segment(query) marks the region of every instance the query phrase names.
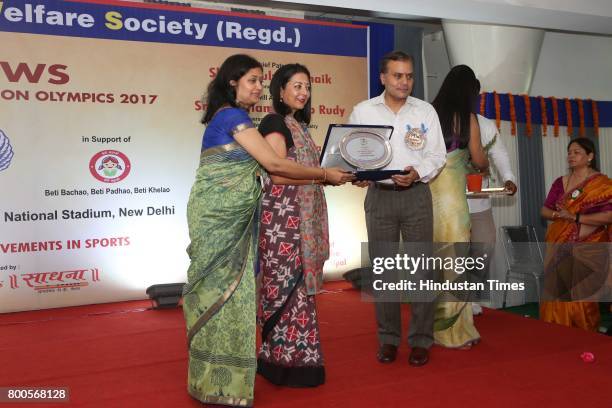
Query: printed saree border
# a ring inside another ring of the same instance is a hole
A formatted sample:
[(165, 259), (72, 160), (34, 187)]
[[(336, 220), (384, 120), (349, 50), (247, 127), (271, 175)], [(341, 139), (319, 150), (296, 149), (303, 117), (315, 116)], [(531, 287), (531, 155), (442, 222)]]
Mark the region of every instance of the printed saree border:
[(196, 398), (203, 403), (208, 404), (214, 404), (232, 406), (245, 407), (249, 407), (253, 406), (253, 399), (247, 398), (239, 398), (227, 396), (214, 396), (202, 394), (194, 389), (190, 389), (190, 394)]
[[(241, 248), (239, 257), (242, 261), (240, 271), (218, 300), (213, 303), (209, 309), (198, 318), (198, 319), (190, 329), (187, 334), (188, 344), (191, 344), (191, 342), (199, 330), (215, 315), (234, 293), (241, 281), (247, 264), (247, 255), (251, 247), (250, 239), (247, 244), (238, 244)], [(250, 238), (254, 217), (257, 212), (255, 211), (252, 216), (250, 221), (240, 241)]]

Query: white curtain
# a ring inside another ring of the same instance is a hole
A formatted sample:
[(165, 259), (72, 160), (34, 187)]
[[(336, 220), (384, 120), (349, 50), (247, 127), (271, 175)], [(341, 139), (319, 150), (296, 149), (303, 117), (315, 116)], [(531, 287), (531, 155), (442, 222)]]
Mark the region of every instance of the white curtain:
[(559, 136), (555, 137), (553, 133), (554, 129), (553, 126), (548, 126), (548, 135), (542, 138), (544, 162), (545, 192), (546, 195), (555, 179), (563, 175), (567, 174), (568, 170), (567, 157), (567, 145), (570, 140), (566, 127), (559, 127)]
[[(571, 138), (568, 136), (566, 127), (559, 127), (559, 137), (553, 137), (553, 126), (548, 126), (548, 136), (542, 138), (544, 157), (545, 183), (546, 192), (548, 192), (555, 179), (568, 173), (567, 156), (567, 145)], [(612, 128), (600, 128), (599, 131), (598, 141), (599, 147), (597, 152), (600, 162), (600, 171), (608, 176), (612, 176)]]
[(599, 149), (598, 153), (600, 160), (600, 171), (605, 174), (609, 177), (612, 177), (612, 128), (599, 128), (599, 135), (598, 139), (599, 143)]
[[(521, 225), (520, 208), (520, 200), (521, 190), (518, 182), (519, 178), (518, 144), (516, 136), (511, 135), (511, 127), (510, 122), (502, 121), (500, 133), (501, 139), (508, 152), (512, 168), (517, 180), (518, 192), (513, 197), (499, 196), (492, 198), (492, 206), (495, 223), (497, 227), (507, 225)], [(503, 181), (498, 174), (494, 174), (495, 186), (501, 186)]]
[[(497, 279), (501, 281), (505, 280), (506, 263), (502, 238), (499, 231), (501, 226), (512, 226), (521, 225), (521, 213), (520, 198), (521, 194), (519, 161), (518, 160), (518, 143), (517, 138), (523, 136), (515, 136), (511, 135), (511, 126), (510, 122), (502, 121), (500, 132), (501, 139), (509, 155), (511, 166), (517, 180), (518, 192), (513, 197), (503, 196), (496, 196), (492, 198), (492, 208), (495, 224), (497, 228), (497, 245), (491, 262), (489, 271), (490, 275), (489, 279)], [(492, 307), (501, 307), (502, 303), (502, 296), (496, 296), (489, 301), (486, 305)], [(496, 181), (490, 184), (497, 186), (501, 186), (503, 181), (499, 175), (494, 173), (493, 176)]]

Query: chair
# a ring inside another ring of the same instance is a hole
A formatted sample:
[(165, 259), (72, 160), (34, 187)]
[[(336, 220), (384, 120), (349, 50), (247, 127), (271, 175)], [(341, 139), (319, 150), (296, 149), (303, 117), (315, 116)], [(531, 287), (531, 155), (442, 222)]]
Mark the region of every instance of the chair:
[[(534, 280), (536, 286), (538, 301), (540, 300), (541, 287), (543, 279), (544, 261), (543, 252), (534, 227), (529, 225), (524, 226), (504, 226), (500, 227), (505, 254), (506, 263), (505, 284), (511, 280), (523, 281), (527, 278)], [(507, 295), (507, 288), (504, 288), (503, 302), (502, 307), (506, 307)]]

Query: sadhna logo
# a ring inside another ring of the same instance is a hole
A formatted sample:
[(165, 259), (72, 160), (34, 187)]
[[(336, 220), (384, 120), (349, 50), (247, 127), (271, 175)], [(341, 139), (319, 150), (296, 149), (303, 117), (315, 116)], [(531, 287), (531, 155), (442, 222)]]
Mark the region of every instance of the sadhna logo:
[(89, 167), (91, 174), (98, 180), (107, 183), (116, 183), (126, 178), (130, 172), (131, 168), (130, 161), (126, 155), (116, 150), (105, 150), (97, 153), (90, 159)]
[(6, 170), (10, 165), (12, 159), (14, 155), (14, 153), (8, 137), (0, 128), (0, 171)]
[(100, 281), (100, 270), (97, 268), (87, 268), (83, 269), (67, 270), (62, 271), (42, 272), (29, 273), (20, 275), (14, 274), (9, 275), (10, 289), (29, 288), (39, 293), (45, 293), (64, 292), (70, 290), (78, 290), (81, 288), (89, 286)]

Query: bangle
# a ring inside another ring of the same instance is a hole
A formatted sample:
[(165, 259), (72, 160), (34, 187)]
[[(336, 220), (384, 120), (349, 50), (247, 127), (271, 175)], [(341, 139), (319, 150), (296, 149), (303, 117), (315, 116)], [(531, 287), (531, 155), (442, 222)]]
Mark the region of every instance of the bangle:
[(322, 183), (325, 183), (327, 179), (327, 173), (325, 168), (322, 168), (322, 169), (324, 173)]
[(310, 184), (313, 185), (315, 184), (315, 181), (316, 180), (312, 179)]
[(552, 217), (552, 219), (557, 219), (559, 216), (558, 212), (553, 212)]
[(575, 223), (579, 224), (580, 222), (580, 213), (577, 213), (575, 217)]

